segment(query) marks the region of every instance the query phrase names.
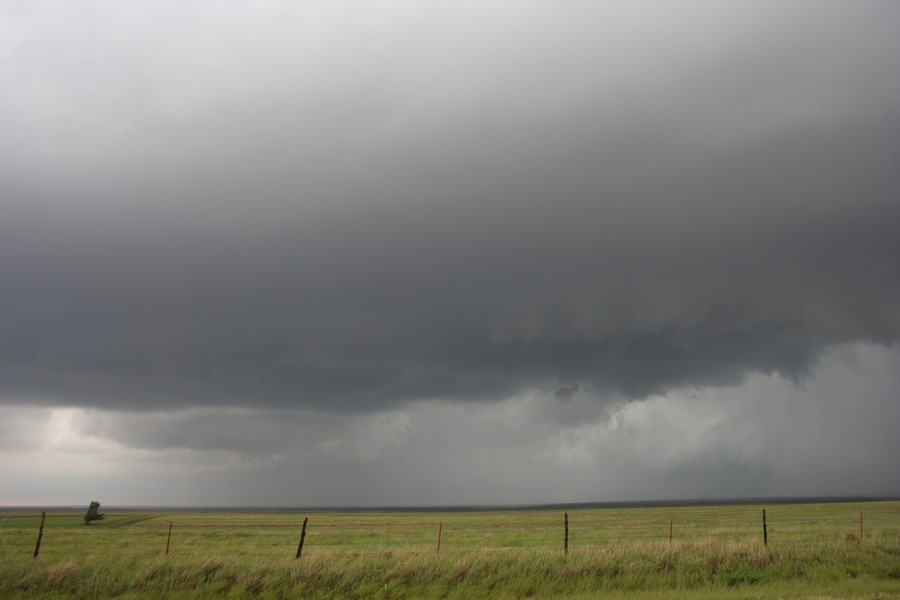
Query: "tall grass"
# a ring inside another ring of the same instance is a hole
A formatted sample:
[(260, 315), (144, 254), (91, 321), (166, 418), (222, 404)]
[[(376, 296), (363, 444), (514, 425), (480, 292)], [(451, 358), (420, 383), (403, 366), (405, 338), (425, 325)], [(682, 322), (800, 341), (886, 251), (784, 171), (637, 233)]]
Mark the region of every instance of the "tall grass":
[[(141, 597), (202, 598), (460, 598), (583, 597), (602, 596), (657, 597), (665, 593), (686, 597), (719, 597), (754, 590), (758, 597), (802, 597), (900, 597), (900, 502), (863, 506), (874, 515), (865, 540), (853, 539), (856, 507), (834, 505), (766, 507), (775, 517), (768, 547), (763, 546), (759, 528), (735, 518), (744, 514), (737, 507), (706, 507), (699, 509), (580, 510), (570, 512), (571, 533), (569, 554), (563, 554), (560, 511), (520, 511), (476, 513), (323, 513), (310, 515), (310, 527), (302, 559), (293, 560), (302, 517), (283, 513), (225, 514), (109, 514), (102, 525), (77, 525), (74, 514), (49, 515), (42, 555), (36, 560), (30, 559), (38, 519), (13, 515), (4, 520), (0, 546), (0, 597), (136, 598)], [(668, 514), (674, 511), (682, 529), (670, 545), (668, 541)], [(171, 556), (163, 555), (168, 522), (174, 522)], [(444, 538), (440, 555), (436, 551), (437, 522), (444, 522)], [(750, 507), (745, 514), (755, 515), (758, 509)]]

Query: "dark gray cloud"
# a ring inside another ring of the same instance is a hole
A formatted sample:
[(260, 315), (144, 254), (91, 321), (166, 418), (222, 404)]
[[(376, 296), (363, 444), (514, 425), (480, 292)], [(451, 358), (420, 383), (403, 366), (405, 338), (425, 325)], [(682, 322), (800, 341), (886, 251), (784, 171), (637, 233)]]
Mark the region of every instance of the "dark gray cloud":
[(438, 9), (398, 5), (388, 14), (349, 4), (329, 8), (247, 7), (220, 15), (194, 4), (176, 19), (166, 9), (95, 4), (81, 16), (56, 12), (58, 2), (3, 7), (5, 36), (0, 55), (0, 187), (0, 397), (5, 401), (149, 410), (198, 406), (242, 406), (373, 411), (422, 400), (497, 400), (524, 390), (586, 389), (635, 399), (687, 386), (730, 385), (757, 371), (803, 380), (825, 347), (861, 339), (894, 344), (900, 333), (900, 193), (899, 9), (890, 2), (703, 3), (684, 8), (560, 7), (544, 3), (472, 5)]
[(0, 412), (0, 439), (9, 435), (10, 445), (0, 447), (0, 476), (13, 484), (4, 489), (3, 502), (65, 503), (99, 496), (108, 504), (323, 505), (527, 503), (675, 498), (897, 494), (900, 468), (896, 460), (896, 392), (900, 377), (900, 349), (877, 344), (843, 344), (825, 350), (803, 387), (778, 376), (751, 374), (741, 385), (678, 390), (640, 400), (609, 399), (581, 389), (561, 403), (548, 394), (525, 392), (504, 401), (478, 403), (420, 402), (378, 413), (331, 414), (302, 409), (195, 408), (147, 412), (77, 409), (4, 407)]

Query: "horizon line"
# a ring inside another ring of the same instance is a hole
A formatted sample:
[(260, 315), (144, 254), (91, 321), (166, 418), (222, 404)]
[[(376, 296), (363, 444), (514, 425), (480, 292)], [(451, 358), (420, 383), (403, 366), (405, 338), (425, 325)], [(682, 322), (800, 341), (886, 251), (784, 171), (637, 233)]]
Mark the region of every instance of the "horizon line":
[[(490, 503), (407, 505), (373, 505), (359, 504), (331, 505), (249, 504), (245, 505), (137, 504), (110, 504), (102, 506), (104, 510), (157, 510), (221, 512), (249, 510), (254, 511), (295, 511), (340, 512), (413, 512), (533, 510), (596, 508), (644, 508), (675, 506), (695, 506), (761, 504), (785, 504), (900, 501), (900, 495), (854, 495), (850, 496), (828, 495), (824, 496), (771, 496), (645, 500), (530, 503)], [(85, 508), (88, 504), (0, 504), (0, 510), (71, 510)]]

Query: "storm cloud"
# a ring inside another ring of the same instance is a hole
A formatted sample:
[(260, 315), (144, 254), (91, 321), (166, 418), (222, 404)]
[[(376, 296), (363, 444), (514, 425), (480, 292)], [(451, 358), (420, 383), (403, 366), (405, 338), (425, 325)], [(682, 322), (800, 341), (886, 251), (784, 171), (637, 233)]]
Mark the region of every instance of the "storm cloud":
[[(284, 452), (278, 415), (300, 415), (321, 425), (320, 450), (378, 429), (378, 418), (439, 406), (487, 407), (536, 394), (552, 414), (587, 402), (595, 424), (611, 408), (698, 390), (710, 395), (768, 377), (800, 386), (822, 373), (823, 356), (863, 343), (894, 353), (900, 332), (900, 9), (892, 2), (765, 2), (631, 3), (461, 2), (439, 7), (412, 2), (239, 3), (226, 9), (203, 1), (165, 5), (49, 2), (0, 3), (0, 375), (0, 404), (98, 411), (95, 435), (139, 448), (198, 448), (272, 457)], [(247, 437), (213, 433), (223, 414), (231, 414)], [(208, 432), (189, 444), (185, 432)]]

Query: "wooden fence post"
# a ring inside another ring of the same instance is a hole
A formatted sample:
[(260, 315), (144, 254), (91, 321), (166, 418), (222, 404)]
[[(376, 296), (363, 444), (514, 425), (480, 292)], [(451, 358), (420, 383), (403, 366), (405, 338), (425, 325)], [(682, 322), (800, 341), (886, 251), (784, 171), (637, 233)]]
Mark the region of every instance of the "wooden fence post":
[(303, 523), (298, 547), (295, 559), (299, 559), (301, 556), (305, 538), (308, 519), (308, 517), (305, 517)]
[(767, 531), (766, 516), (766, 512), (763, 508), (762, 513), (763, 532), (764, 538), (764, 546), (767, 546)]
[(437, 552), (439, 555), (440, 551), (441, 544), (442, 530), (442, 522), (440, 522), (439, 525), (439, 530), (437, 546)]
[(171, 538), (172, 528), (172, 523), (170, 520), (168, 531), (166, 550), (165, 555), (168, 556), (169, 554)]
[(564, 528), (565, 532), (564, 539), (564, 553), (567, 554), (568, 550), (569, 527), (568, 522), (568, 514), (566, 511), (564, 514)]
[(860, 518), (859, 516), (860, 524), (860, 542), (862, 542), (864, 538), (863, 518), (863, 514), (864, 513), (860, 512)]
[(46, 513), (45, 510), (42, 514), (38, 537), (37, 539), (36, 546), (34, 551), (33, 558), (37, 558), (38, 556), (41, 544), (44, 526), (45, 522)]
[(669, 538), (669, 543), (670, 547), (672, 546), (673, 536), (673, 519), (674, 518), (670, 517)]

